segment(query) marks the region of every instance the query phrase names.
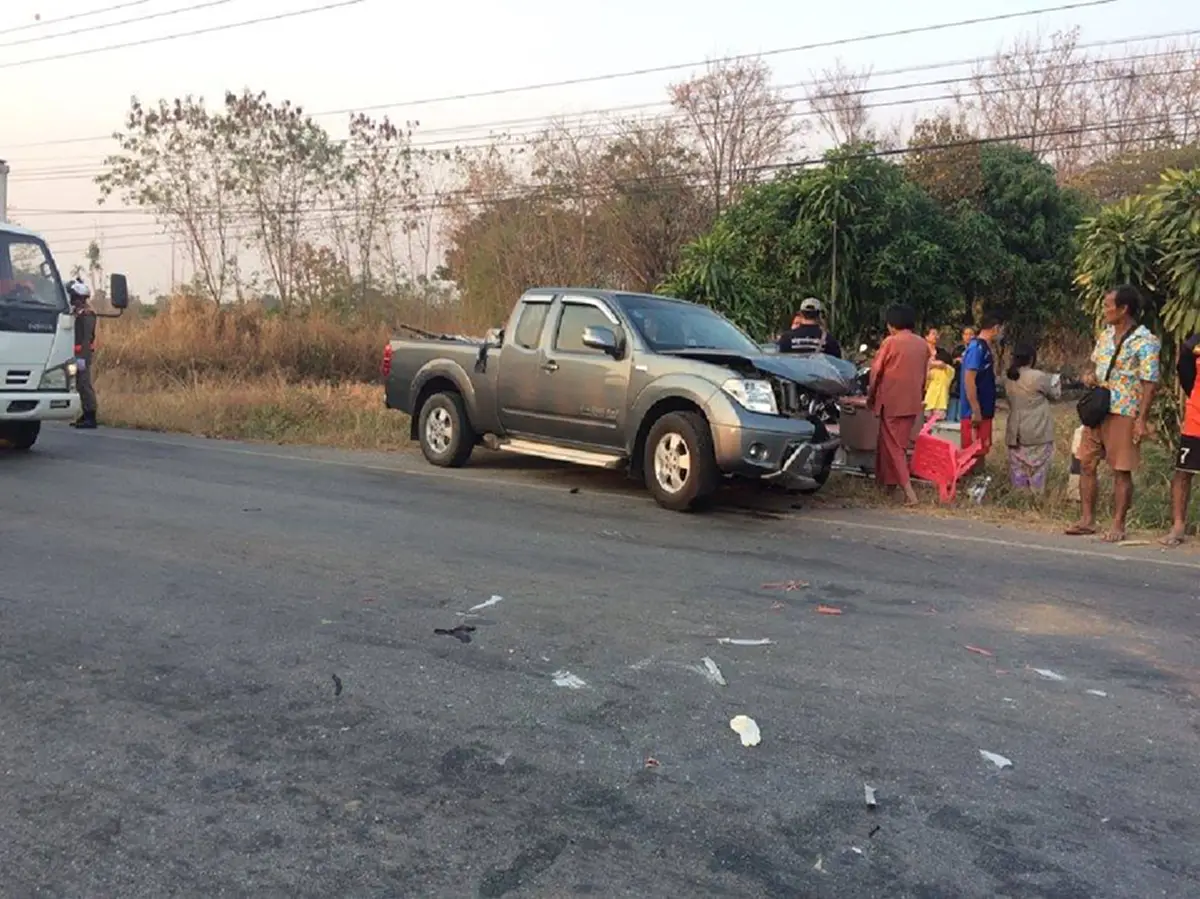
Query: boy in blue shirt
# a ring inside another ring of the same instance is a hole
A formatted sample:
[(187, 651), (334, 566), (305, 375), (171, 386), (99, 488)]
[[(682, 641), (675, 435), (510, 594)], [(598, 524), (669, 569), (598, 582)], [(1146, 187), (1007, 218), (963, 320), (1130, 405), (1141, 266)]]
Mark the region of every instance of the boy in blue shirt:
[(963, 356), (961, 368), (962, 376), (960, 407), (961, 419), (961, 446), (965, 449), (977, 439), (982, 443), (981, 457), (986, 457), (992, 446), (993, 423), (996, 403), (996, 379), (993, 347), (1002, 334), (1003, 324), (999, 316), (992, 312), (983, 317), (978, 335), (969, 344)]

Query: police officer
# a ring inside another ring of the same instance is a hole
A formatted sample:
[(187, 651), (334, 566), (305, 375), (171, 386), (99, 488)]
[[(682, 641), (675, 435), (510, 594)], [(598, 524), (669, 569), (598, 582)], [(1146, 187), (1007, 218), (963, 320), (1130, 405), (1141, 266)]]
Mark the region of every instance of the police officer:
[(822, 353), (839, 358), (843, 355), (837, 340), (825, 330), (821, 320), (823, 309), (821, 302), (817, 298), (809, 297), (802, 301), (799, 312), (793, 321), (791, 329), (780, 336), (778, 343), (780, 353), (810, 355)]
[(96, 313), (90, 304), (91, 290), (81, 279), (75, 278), (66, 286), (75, 319), (74, 349), (77, 369), (76, 382), (81, 401), (82, 410), (80, 416), (71, 426), (81, 429), (95, 429), (97, 425), (97, 399), (93, 382), (93, 361), (96, 339)]

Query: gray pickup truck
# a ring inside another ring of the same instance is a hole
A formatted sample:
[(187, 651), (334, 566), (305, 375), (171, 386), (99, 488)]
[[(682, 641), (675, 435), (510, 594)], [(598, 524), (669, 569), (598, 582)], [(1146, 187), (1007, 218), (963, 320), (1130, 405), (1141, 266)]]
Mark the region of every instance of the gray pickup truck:
[(855, 365), (829, 356), (769, 355), (729, 321), (707, 307), (663, 297), (604, 290), (530, 289), (517, 303), (505, 328), (483, 341), (444, 337), (392, 340), (383, 352), (387, 407), (410, 415), (412, 433), (430, 464), (446, 467), (464, 466), (476, 446), (604, 468), (623, 469), (644, 481), (660, 506), (684, 512), (705, 503), (727, 475), (767, 480), (804, 493), (817, 490), (828, 476), (838, 443), (824, 424), (824, 412), (855, 387)]

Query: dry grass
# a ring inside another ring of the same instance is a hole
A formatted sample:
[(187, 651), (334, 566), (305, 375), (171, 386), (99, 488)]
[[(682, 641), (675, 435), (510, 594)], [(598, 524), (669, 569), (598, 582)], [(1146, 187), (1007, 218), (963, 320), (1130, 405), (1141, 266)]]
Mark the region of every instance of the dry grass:
[[(935, 491), (924, 492), (925, 511), (1033, 528), (1059, 528), (1078, 519), (1081, 506), (1068, 493), (1070, 450), (1073, 433), (1078, 424), (1073, 404), (1065, 403), (1057, 408), (1056, 451), (1046, 491), (1039, 496), (1027, 491), (1014, 489), (1010, 484), (1004, 437), (1003, 412), (999, 413), (995, 426), (995, 444), (982, 476), (991, 476), (984, 504), (976, 506), (965, 493), (973, 479), (960, 483), (957, 501), (947, 506), (934, 505)], [(1131, 531), (1156, 532), (1165, 530), (1170, 524), (1170, 482), (1173, 471), (1172, 453), (1156, 442), (1143, 447), (1143, 466), (1135, 478), (1135, 500), (1127, 523)], [(823, 495), (826, 502), (857, 506), (880, 506), (890, 503), (870, 480), (848, 477), (835, 480)], [(1102, 526), (1111, 514), (1111, 479), (1102, 474), (1098, 516)]]
[(395, 450), (409, 446), (409, 421), (406, 415), (384, 408), (381, 387), (368, 384), (292, 384), (281, 378), (260, 378), (252, 380), (199, 376), (165, 386), (162, 381), (110, 371), (100, 373), (97, 379), (102, 421), (108, 425), (164, 432), (177, 432), (206, 437), (287, 444), (308, 444), (367, 450)]
[(102, 323), (99, 342), (103, 356), (98, 360), (103, 369), (129, 376), (145, 376), (170, 382), (193, 383), (197, 377), (252, 381), (257, 379), (282, 380), (292, 383), (321, 383), (364, 382), (377, 377), (383, 347), (394, 331), (384, 320), (340, 320), (331, 316), (315, 315), (288, 317), (267, 313), (255, 306), (223, 306), (178, 299), (163, 311), (129, 315)]

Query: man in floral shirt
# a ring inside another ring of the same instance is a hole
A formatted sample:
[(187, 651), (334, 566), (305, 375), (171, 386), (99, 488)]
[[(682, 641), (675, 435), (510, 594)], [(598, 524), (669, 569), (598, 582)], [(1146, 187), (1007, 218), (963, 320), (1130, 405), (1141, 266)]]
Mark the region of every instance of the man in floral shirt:
[[(1070, 536), (1095, 534), (1095, 511), (1098, 489), (1098, 466), (1103, 459), (1113, 471), (1115, 499), (1113, 526), (1103, 539), (1111, 543), (1122, 542), (1126, 536), (1126, 517), (1133, 499), (1133, 474), (1140, 464), (1140, 446), (1148, 432), (1148, 419), (1159, 378), (1160, 341), (1146, 328), (1137, 324), (1142, 302), (1141, 294), (1132, 286), (1121, 286), (1104, 297), (1103, 314), (1105, 324), (1091, 358), (1095, 368), (1083, 378), (1089, 387), (1099, 385), (1108, 387), (1111, 394), (1109, 414), (1099, 428), (1085, 428), (1079, 452), (1082, 514), (1079, 522), (1066, 531)], [(1117, 357), (1110, 376), (1104, 380), (1115, 353)]]

